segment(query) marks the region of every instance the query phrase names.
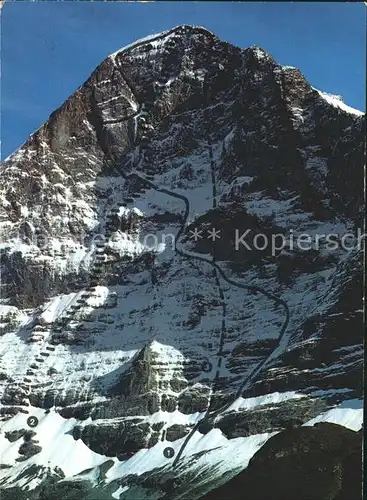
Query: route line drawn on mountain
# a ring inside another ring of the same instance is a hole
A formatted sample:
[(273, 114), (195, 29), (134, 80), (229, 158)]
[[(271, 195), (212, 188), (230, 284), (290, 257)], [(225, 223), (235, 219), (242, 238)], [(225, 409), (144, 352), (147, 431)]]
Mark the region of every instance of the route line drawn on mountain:
[(152, 182), (145, 179), (136, 173), (125, 175), (126, 179), (136, 177), (140, 180), (147, 183), (149, 186), (157, 191), (182, 200), (185, 204), (184, 222), (181, 227), (176, 236), (175, 247), (175, 252), (182, 257), (192, 259), (192, 258), (212, 265), (226, 282), (237, 287), (253, 292), (259, 292), (271, 299), (284, 308), (286, 314), (286, 318), (277, 341), (277, 345), (270, 354), (263, 359), (251, 372), (244, 380), (237, 391), (233, 400), (210, 414), (210, 405), (203, 418), (193, 427), (175, 458), (173, 466), (177, 465), (178, 461), (189, 441), (200, 425), (210, 417), (224, 411), (242, 394), (246, 387), (272, 357), (283, 338), (289, 323), (290, 317), (289, 307), (285, 301), (274, 295), (262, 288), (254, 285), (246, 285), (238, 283), (227, 276), (217, 263), (200, 256), (187, 253), (177, 248), (176, 242), (179, 240), (185, 230), (190, 211), (190, 206), (189, 201), (186, 197), (155, 185)]
[[(211, 417), (226, 410), (243, 392), (247, 386), (273, 356), (283, 338), (289, 323), (290, 317), (290, 313), (288, 305), (284, 300), (260, 287), (253, 285), (245, 285), (228, 278), (224, 272), (213, 258), (211, 261), (204, 257), (188, 253), (178, 249), (177, 244), (186, 229), (187, 223), (190, 213), (190, 205), (189, 200), (185, 196), (155, 185), (151, 180), (146, 179), (135, 172), (129, 174), (121, 174), (126, 180), (131, 179), (135, 177), (157, 191), (182, 200), (185, 204), (185, 210), (183, 218), (183, 223), (175, 238), (175, 252), (182, 257), (191, 259), (193, 258), (203, 262), (209, 263), (227, 283), (233, 285), (251, 292), (258, 292), (266, 296), (277, 304), (283, 307), (285, 311), (285, 319), (278, 338), (276, 346), (269, 355), (264, 358), (250, 373), (243, 381), (237, 391), (233, 400), (213, 412), (210, 412), (211, 402), (211, 396), (208, 407), (202, 419), (196, 423), (191, 431), (186, 438), (174, 460), (173, 467), (177, 466), (180, 458), (189, 441), (196, 431), (198, 427)], [(222, 330), (219, 352), (222, 352), (222, 345), (224, 341), (223, 331), (225, 334), (225, 329)], [(215, 380), (214, 378), (212, 388), (219, 377), (219, 370), (217, 370)], [(222, 361), (222, 357), (218, 357), (218, 368), (220, 368)], [(209, 145), (209, 153), (212, 167), (212, 151)], [(213, 195), (216, 189), (213, 185)]]
[[(184, 202), (185, 208), (183, 216), (183, 222), (175, 238), (174, 249), (179, 256), (186, 259), (194, 259), (211, 265), (215, 273), (215, 281), (221, 291), (219, 276), (229, 284), (254, 293), (261, 293), (284, 308), (286, 316), (278, 338), (276, 347), (247, 375), (240, 385), (231, 401), (215, 411), (211, 411), (212, 395), (210, 395), (209, 405), (202, 419), (196, 423), (186, 438), (173, 462), (173, 467), (176, 467), (187, 445), (199, 426), (212, 417), (226, 410), (243, 392), (254, 378), (273, 356), (284, 336), (290, 320), (290, 313), (288, 305), (284, 300), (260, 287), (253, 285), (244, 285), (229, 278), (217, 263), (215, 258), (208, 259), (200, 255), (184, 251), (177, 248), (177, 243), (184, 234), (190, 213), (190, 204), (187, 197), (156, 185), (150, 180), (134, 172), (130, 174), (120, 174), (127, 180), (136, 178), (158, 192), (171, 196)], [(103, 267), (103, 260), (96, 259), (91, 274), (91, 281), (89, 287), (78, 298), (78, 293), (64, 309), (66, 317), (57, 318), (55, 324), (51, 324), (49, 337), (45, 339), (45, 344), (57, 340), (57, 335), (53, 336), (52, 331), (56, 334), (64, 329), (72, 320), (76, 311), (84, 305), (95, 289)], [(219, 377), (222, 362), (225, 327), (222, 321), (222, 329), (218, 357), (218, 362), (216, 374), (212, 384), (212, 394), (215, 392), (216, 384)], [(142, 112), (144, 103), (139, 103), (135, 93), (123, 74), (123, 79), (137, 101), (137, 110), (134, 114), (121, 118), (121, 122), (137, 118)], [(164, 38), (178, 29), (173, 29), (154, 38), (134, 44), (127, 50), (131, 50), (155, 40)], [(110, 213), (106, 218), (114, 216), (120, 210), (121, 203), (116, 208), (112, 208)], [(211, 168), (213, 168), (213, 159), (210, 138), (208, 142)], [(31, 389), (31, 379), (24, 378), (24, 383)], [(103, 256), (104, 244), (97, 245), (97, 250), (101, 251)], [(55, 351), (54, 346), (45, 346), (46, 351)], [(50, 352), (42, 353), (42, 349), (38, 356), (49, 356)], [(213, 201), (216, 196), (215, 186), (213, 182)], [(28, 413), (30, 412), (20, 407), (19, 412)], [(33, 363), (29, 366), (37, 370), (38, 366)], [(36, 358), (36, 362), (44, 362), (43, 358)], [(224, 304), (223, 290), (220, 297)], [(28, 369), (29, 375), (35, 375), (32, 371)], [(215, 174), (212, 169), (212, 179), (215, 179)], [(223, 321), (225, 314), (225, 306), (223, 312)], [(30, 406), (29, 401), (28, 404), (19, 406)], [(21, 383), (15, 385), (20, 387)], [(110, 229), (106, 234), (111, 233)]]
[[(207, 413), (210, 414), (214, 394), (216, 393), (220, 376), (223, 359), (223, 351), (226, 333), (226, 315), (227, 309), (223, 289), (222, 289), (217, 270), (214, 266), (213, 271), (213, 275), (218, 291), (221, 303), (222, 313), (219, 347), (217, 354), (217, 363), (215, 375), (212, 381), (211, 390), (208, 404)], [(210, 102), (209, 95), (209, 86), (206, 73), (204, 77), (203, 86), (203, 91), (204, 97), (203, 102), (204, 122), (207, 132), (207, 143), (209, 156), (212, 187), (212, 207), (215, 211), (217, 207), (217, 198), (216, 179), (215, 164), (214, 160), (210, 134), (210, 121), (208, 115), (207, 108)], [(213, 263), (216, 263), (216, 241), (213, 237), (212, 248), (212, 255)], [(213, 40), (211, 40), (210, 47), (212, 50)]]

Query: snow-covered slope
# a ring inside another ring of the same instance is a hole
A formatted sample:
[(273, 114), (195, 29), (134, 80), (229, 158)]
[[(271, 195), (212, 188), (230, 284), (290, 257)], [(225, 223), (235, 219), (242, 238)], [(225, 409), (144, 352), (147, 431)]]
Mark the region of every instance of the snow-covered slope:
[(349, 113), (356, 114), (354, 115), (360, 116), (365, 114), (361, 111), (351, 107), (345, 104), (342, 99), (341, 96), (338, 96), (324, 92), (318, 91), (323, 98), (330, 104), (343, 110)]
[[(214, 477), (238, 472), (268, 438), (289, 425), (301, 425), (330, 419), (355, 429), (360, 425), (360, 409), (341, 405), (361, 398), (362, 326), (361, 250), (355, 237), (363, 215), (363, 141), (364, 117), (332, 102), (308, 84), (298, 69), (279, 65), (261, 48), (239, 49), (221, 41), (202, 27), (181, 26), (134, 43), (107, 58), (89, 78), (1, 168), (4, 183), (0, 193), (0, 209), (2, 293), (0, 350), (2, 487), (32, 490), (69, 481), (88, 483), (104, 498), (161, 498), (162, 490), (171, 498), (199, 498)], [(319, 244), (306, 251), (290, 243), (283, 248), (248, 249), (237, 240), (249, 228), (252, 235), (310, 235)], [(332, 233), (338, 242), (349, 232), (348, 248), (330, 248), (325, 236)], [(37, 416), (38, 425), (30, 429), (26, 419)]]

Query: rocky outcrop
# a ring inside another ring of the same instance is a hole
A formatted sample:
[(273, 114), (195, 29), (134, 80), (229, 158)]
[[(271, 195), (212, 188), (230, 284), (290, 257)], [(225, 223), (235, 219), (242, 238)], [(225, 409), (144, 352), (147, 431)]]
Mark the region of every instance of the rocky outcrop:
[[(203, 500), (231, 499), (262, 500), (291, 500), (295, 498), (302, 500), (333, 500), (350, 499), (357, 500), (362, 497), (362, 435), (337, 425), (328, 423), (322, 423), (311, 427), (292, 428), (282, 432), (269, 440), (252, 458), (247, 469), (226, 484), (203, 497)], [(351, 460), (356, 466), (352, 471)]]

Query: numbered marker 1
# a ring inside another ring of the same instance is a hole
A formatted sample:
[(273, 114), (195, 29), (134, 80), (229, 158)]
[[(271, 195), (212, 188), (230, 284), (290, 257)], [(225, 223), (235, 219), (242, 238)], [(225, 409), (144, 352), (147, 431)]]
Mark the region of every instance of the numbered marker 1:
[(163, 452), (164, 456), (169, 459), (170, 459), (171, 457), (172, 459), (175, 454), (175, 452), (173, 448), (169, 447), (168, 447), (163, 450)]
[(30, 416), (27, 420), (27, 425), (32, 428), (36, 427), (37, 426), (39, 422), (36, 416)]

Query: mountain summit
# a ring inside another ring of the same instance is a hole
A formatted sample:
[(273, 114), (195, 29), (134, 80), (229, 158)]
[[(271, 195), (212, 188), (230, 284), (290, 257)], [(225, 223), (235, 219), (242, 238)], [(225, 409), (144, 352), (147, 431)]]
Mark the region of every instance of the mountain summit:
[[(0, 306), (1, 461), (0, 482), (4, 498), (34, 499), (85, 498), (93, 499), (184, 498), (196, 499), (245, 468), (254, 454), (270, 437), (286, 429), (328, 421), (357, 431), (361, 428), (362, 366), (362, 249), (357, 239), (363, 218), (363, 156), (364, 116), (335, 97), (312, 87), (298, 69), (280, 65), (259, 46), (242, 49), (222, 41), (203, 27), (183, 26), (138, 41), (110, 55), (26, 143), (1, 164), (2, 185), (0, 198), (2, 299)], [(296, 243), (305, 234), (311, 245)]]

